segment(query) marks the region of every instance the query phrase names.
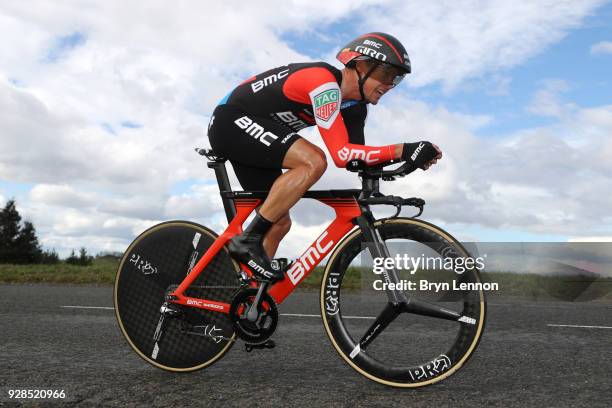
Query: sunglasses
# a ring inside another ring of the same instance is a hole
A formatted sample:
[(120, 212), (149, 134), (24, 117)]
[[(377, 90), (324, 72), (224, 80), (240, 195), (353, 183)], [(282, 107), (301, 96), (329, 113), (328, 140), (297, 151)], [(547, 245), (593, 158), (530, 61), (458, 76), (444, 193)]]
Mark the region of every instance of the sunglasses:
[(381, 63), (376, 65), (376, 67), (370, 76), (383, 84), (396, 86), (402, 81), (406, 74), (406, 73), (389, 64)]

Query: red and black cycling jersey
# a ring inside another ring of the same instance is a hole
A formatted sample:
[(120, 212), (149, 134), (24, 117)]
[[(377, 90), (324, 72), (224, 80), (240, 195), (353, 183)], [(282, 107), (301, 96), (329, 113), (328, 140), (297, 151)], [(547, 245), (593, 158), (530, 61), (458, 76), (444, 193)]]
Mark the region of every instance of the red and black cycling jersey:
[(328, 63), (318, 62), (316, 63), (298, 63), (274, 68), (246, 80), (226, 96), (220, 103), (234, 106), (255, 116), (271, 118), (287, 126), (291, 131), (296, 132), (307, 127), (317, 125), (320, 133), (331, 156), (338, 167), (344, 167), (349, 160), (360, 159), (371, 165), (394, 160), (394, 145), (381, 146), (377, 147), (364, 145), (364, 135), (363, 130), (367, 113), (367, 104), (351, 100), (343, 101), (340, 86), (342, 79), (342, 72)]

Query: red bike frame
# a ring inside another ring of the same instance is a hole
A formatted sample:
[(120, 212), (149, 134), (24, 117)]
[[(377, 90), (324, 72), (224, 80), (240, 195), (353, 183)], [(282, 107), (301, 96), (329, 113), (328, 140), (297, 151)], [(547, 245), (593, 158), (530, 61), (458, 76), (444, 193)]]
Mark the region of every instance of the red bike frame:
[[(332, 198), (315, 198), (334, 209), (336, 217), (309, 247), (289, 268), (286, 277), (270, 286), (268, 292), (277, 304), (281, 303), (295, 288), (333, 249), (340, 240), (355, 226), (353, 220), (362, 214), (362, 210), (354, 197)], [(262, 203), (264, 199), (244, 198), (233, 197), (236, 214), (225, 230), (205, 253), (177, 288), (170, 296), (174, 296), (172, 303), (229, 314), (230, 304), (207, 299), (196, 298), (185, 296), (184, 293), (211, 261), (230, 239), (242, 232), (242, 225), (251, 213)], [(245, 265), (241, 264), (242, 269), (250, 278), (253, 274)]]

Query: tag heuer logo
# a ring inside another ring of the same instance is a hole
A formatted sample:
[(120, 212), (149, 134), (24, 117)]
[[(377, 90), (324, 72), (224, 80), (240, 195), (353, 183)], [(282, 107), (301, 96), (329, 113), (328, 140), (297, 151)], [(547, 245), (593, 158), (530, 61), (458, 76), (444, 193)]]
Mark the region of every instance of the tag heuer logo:
[(326, 121), (329, 119), (338, 108), (339, 104), (339, 89), (331, 89), (326, 91), (322, 92), (314, 97), (315, 116), (320, 119)]

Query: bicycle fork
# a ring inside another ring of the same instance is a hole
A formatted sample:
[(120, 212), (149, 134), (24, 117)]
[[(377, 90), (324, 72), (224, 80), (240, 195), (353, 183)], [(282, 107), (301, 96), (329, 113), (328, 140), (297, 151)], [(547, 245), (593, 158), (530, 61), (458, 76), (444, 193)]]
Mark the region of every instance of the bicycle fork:
[[(398, 285), (392, 285), (400, 282), (399, 276), (395, 268), (389, 269), (385, 268), (382, 275), (386, 283), (385, 292), (389, 301), (385, 307), (359, 341), (349, 356), (353, 358), (368, 346), (390, 324), (402, 313), (409, 313), (460, 322), (472, 323), (469, 319), (454, 311), (442, 307), (436, 304), (420, 300), (413, 296), (407, 297), (403, 290), (395, 289)], [(378, 230), (374, 228), (374, 219), (369, 209), (365, 208), (362, 216), (357, 218), (356, 222), (363, 234), (372, 258), (391, 258), (390, 253), (383, 239)], [(389, 289), (390, 285), (394, 289)]]
[[(374, 220), (368, 208), (361, 216), (357, 217), (356, 221), (363, 234), (372, 258), (390, 258), (390, 254), (386, 244), (379, 233), (374, 227)], [(408, 299), (403, 291), (395, 289), (389, 289), (389, 284), (396, 284), (400, 282), (399, 277), (395, 268), (388, 270), (385, 268), (382, 274), (385, 283), (387, 283), (385, 292), (391, 304), (396, 305), (403, 303), (408, 303)], [(393, 285), (395, 288), (397, 285)]]

